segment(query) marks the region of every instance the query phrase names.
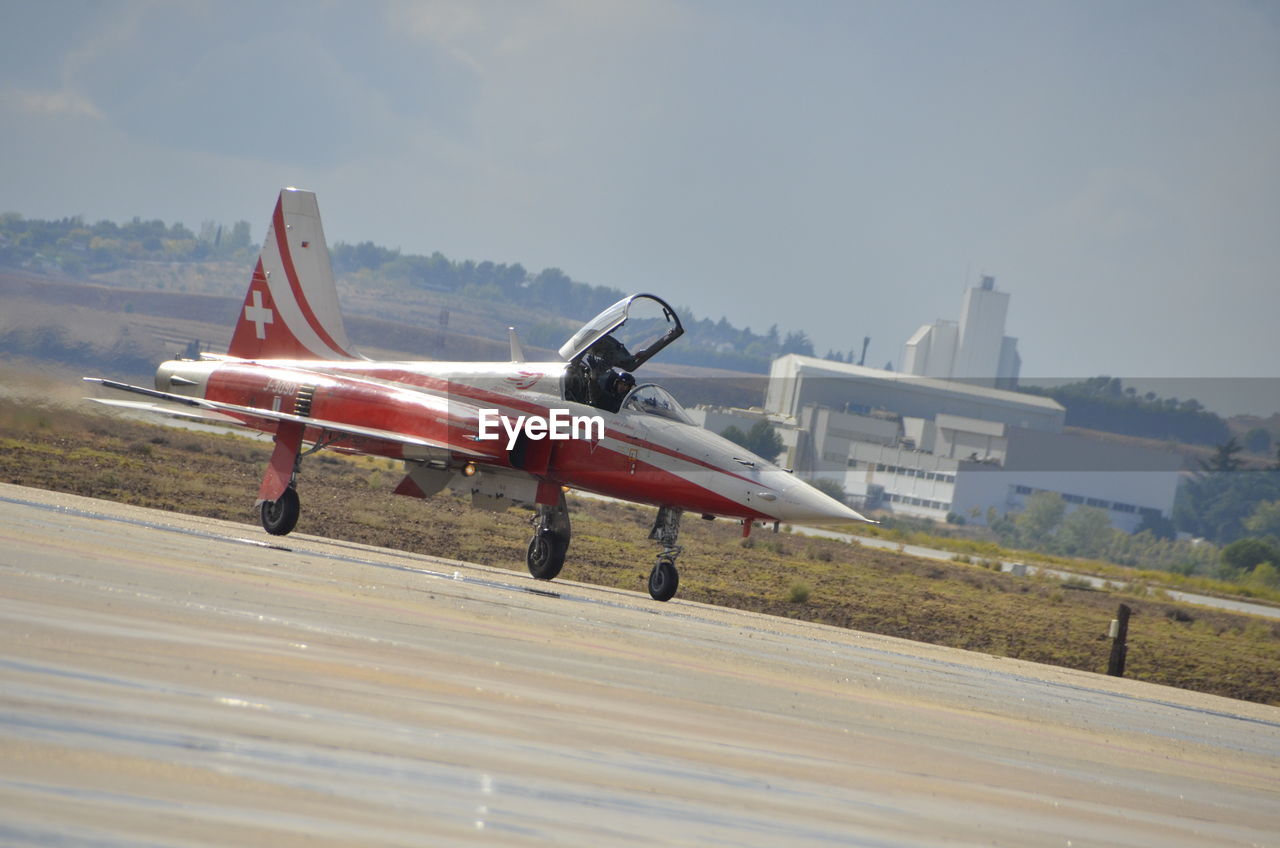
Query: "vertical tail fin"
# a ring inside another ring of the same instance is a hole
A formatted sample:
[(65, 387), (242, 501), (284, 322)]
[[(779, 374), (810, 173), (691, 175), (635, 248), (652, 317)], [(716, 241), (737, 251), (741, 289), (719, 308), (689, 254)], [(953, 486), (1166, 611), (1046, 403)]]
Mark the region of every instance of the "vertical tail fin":
[(355, 359), (340, 313), (336, 287), (314, 193), (291, 188), (282, 189), (227, 353), (234, 357), (250, 359)]

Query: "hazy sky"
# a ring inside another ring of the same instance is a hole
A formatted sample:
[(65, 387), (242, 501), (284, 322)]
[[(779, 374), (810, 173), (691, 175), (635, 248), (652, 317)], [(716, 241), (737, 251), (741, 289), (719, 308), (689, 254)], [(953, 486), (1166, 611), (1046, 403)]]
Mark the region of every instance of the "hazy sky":
[(1280, 376), (1280, 2), (1102, 0), (1098, 2), (660, 2), (584, 0), (497, 2), (37, 2), (0, 0), (0, 208), (33, 217), (152, 218), (185, 222), (249, 220), (259, 240), (281, 185), (317, 190), (330, 242), (370, 240), (410, 252), (558, 267), (580, 281), (659, 293), (699, 314), (756, 328), (805, 329), (819, 350), (856, 348), (870, 334), (869, 364), (900, 363), (902, 344), (919, 323), (957, 317), (963, 289), (987, 272), (1012, 296), (1008, 323), (1030, 376)]

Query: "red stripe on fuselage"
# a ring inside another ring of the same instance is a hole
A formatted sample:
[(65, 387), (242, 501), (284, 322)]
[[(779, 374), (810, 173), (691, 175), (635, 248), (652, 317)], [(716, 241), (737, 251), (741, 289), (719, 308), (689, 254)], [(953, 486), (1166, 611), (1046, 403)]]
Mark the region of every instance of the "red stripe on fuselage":
[[(450, 381), (445, 379), (394, 369), (395, 370), (367, 372), (379, 379), (460, 396), (472, 402), (482, 402), (494, 405), (506, 405), (522, 411), (545, 416), (552, 407), (500, 393)], [(764, 485), (760, 482), (679, 452), (663, 445), (651, 442), (610, 429), (606, 435), (619, 441), (669, 456), (742, 481), (754, 485)], [(345, 374), (341, 369), (324, 369), (332, 373)]]
[[(546, 417), (552, 407), (546, 404), (429, 375), (397, 369), (347, 369), (337, 365), (274, 368), (264, 363), (244, 363), (244, 367), (221, 369), (208, 381), (207, 398), (245, 405), (270, 403), (267, 385), (272, 378), (297, 383), (321, 383), (321, 390), (316, 392), (312, 415), (322, 418), (459, 443), (462, 433), (449, 433), (456, 428), (447, 424), (442, 431), (422, 420), (420, 410), (398, 404), (387, 393), (415, 389), (459, 399), (464, 404), (506, 408)], [(556, 461), (545, 478), (600, 494), (660, 506), (677, 506), (693, 511), (765, 520), (772, 517), (639, 457), (584, 440), (567, 440), (556, 447)], [(723, 475), (753, 487), (773, 487), (702, 460), (609, 427), (605, 437), (662, 455), (692, 466), (687, 472)], [(343, 438), (333, 447), (404, 459), (402, 445), (384, 442), (376, 450), (367, 438)], [(475, 451), (493, 447), (493, 463), (506, 466), (506, 433), (494, 442), (466, 442)], [(271, 433), (277, 428), (273, 419), (257, 419), (248, 425)], [(308, 427), (307, 441), (315, 441), (319, 433)], [(283, 411), (292, 411), (292, 397), (286, 398)]]

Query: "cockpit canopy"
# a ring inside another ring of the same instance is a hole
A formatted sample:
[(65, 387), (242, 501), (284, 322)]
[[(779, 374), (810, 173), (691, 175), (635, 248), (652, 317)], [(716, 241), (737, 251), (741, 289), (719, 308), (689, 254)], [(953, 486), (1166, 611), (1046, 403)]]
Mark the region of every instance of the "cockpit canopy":
[(676, 313), (665, 301), (651, 294), (635, 294), (621, 300), (606, 309), (586, 324), (558, 350), (561, 358), (569, 362), (576, 362), (589, 352), (603, 357), (609, 366), (633, 371), (681, 335), (684, 330)]
[[(681, 335), (684, 329), (674, 310), (663, 300), (651, 294), (635, 294), (615, 303), (591, 320), (560, 348), (559, 355), (568, 362), (563, 383), (563, 395), (566, 400), (582, 403), (612, 412), (618, 412), (623, 402), (637, 392), (632, 372)], [(651, 393), (640, 396), (650, 399), (656, 408), (674, 410), (665, 417), (687, 421), (687, 417), (669, 394), (655, 386), (650, 386), (661, 394)]]
[(650, 383), (636, 386), (621, 403), (621, 410), (639, 412), (693, 425), (694, 423), (680, 404), (668, 391), (655, 384)]

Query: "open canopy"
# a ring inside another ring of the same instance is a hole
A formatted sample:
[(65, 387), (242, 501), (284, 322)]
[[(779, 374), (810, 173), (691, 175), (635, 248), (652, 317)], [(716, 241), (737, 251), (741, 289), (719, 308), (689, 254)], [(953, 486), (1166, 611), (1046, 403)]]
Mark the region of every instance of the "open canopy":
[(681, 335), (684, 330), (676, 313), (665, 301), (651, 294), (634, 294), (610, 306), (588, 322), (558, 350), (561, 358), (569, 362), (575, 362), (589, 352), (603, 357), (610, 366), (633, 371)]

